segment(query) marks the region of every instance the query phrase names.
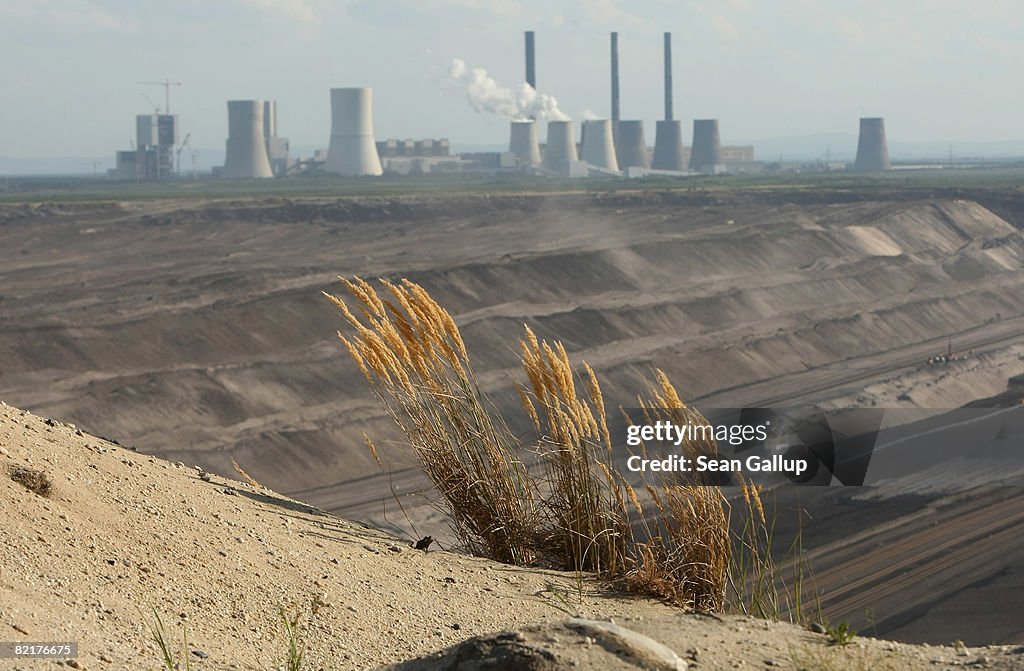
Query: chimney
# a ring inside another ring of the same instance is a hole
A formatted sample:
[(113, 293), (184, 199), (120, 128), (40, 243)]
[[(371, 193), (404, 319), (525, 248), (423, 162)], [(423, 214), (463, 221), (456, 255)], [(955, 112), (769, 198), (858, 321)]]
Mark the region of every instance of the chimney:
[(620, 119), (620, 105), (619, 72), (618, 33), (613, 31), (611, 34), (611, 118), (613, 127), (617, 125)]
[(671, 33), (667, 32), (664, 35), (664, 89), (665, 121), (673, 121), (673, 93), (672, 70), (671, 41)]
[(534, 31), (526, 31), (525, 36), (526, 62), (526, 81), (530, 86), (536, 90), (535, 55), (535, 35)]

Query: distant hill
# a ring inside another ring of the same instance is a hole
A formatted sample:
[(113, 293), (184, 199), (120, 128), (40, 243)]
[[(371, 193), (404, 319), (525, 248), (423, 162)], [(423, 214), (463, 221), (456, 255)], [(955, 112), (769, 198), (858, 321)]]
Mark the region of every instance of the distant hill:
[[(756, 159), (768, 161), (781, 159), (786, 161), (826, 159), (826, 153), (833, 161), (852, 161), (856, 154), (858, 135), (849, 133), (824, 133), (819, 134), (760, 139), (733, 140), (727, 136), (723, 139), (726, 144), (754, 145)], [(926, 159), (933, 160), (939, 159), (947, 160), (952, 149), (953, 159), (980, 158), (1003, 159), (1024, 157), (1024, 140), (984, 142), (957, 141), (903, 142), (889, 136), (888, 143), (891, 157), (898, 161)]]

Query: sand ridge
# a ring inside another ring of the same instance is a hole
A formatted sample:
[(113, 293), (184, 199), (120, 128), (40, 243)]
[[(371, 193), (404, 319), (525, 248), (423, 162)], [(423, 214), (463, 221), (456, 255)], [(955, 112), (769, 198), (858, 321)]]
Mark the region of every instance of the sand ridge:
[[(607, 618), (663, 642), (698, 669), (791, 667), (793, 657), (844, 655), (869, 660), (869, 668), (937, 669), (977, 662), (994, 669), (1024, 668), (1024, 648), (1010, 646), (961, 650), (949, 647), (923, 647), (863, 639), (839, 652), (828, 649), (823, 636), (792, 626), (743, 617), (688, 614), (651, 601), (620, 596), (587, 582), (578, 600), (575, 575), (537, 569), (514, 568), (445, 551), (418, 552), (404, 540), (326, 514), (303, 503), (214, 474), (205, 481), (197, 469), (137, 453), (77, 429), (4, 404), (0, 406), (0, 469), (18, 465), (43, 470), (53, 479), (53, 493), (45, 499), (5, 477), (0, 480), (5, 514), (0, 522), (0, 615), (1, 639), (15, 641), (69, 639), (81, 644), (76, 669), (159, 669), (156, 647), (148, 638), (149, 608), (156, 608), (176, 641), (186, 628), (191, 648), (207, 656), (193, 658), (193, 669), (250, 669), (280, 661), (285, 643), (274, 614), (278, 605), (319, 608), (307, 627), (309, 669), (367, 669), (428, 654), (472, 637), (519, 628), (567, 662), (629, 668), (590, 637), (566, 633), (550, 637), (570, 615), (542, 591), (559, 590), (579, 613), (596, 619)], [(50, 661), (12, 663), (14, 669), (67, 668)]]

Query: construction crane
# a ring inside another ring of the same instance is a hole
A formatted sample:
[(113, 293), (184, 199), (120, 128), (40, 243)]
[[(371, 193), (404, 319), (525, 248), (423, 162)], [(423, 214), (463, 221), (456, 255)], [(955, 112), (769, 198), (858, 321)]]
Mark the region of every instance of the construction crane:
[(180, 86), (184, 83), (180, 82), (171, 81), (167, 79), (161, 82), (136, 82), (140, 85), (157, 85), (165, 87), (165, 114), (171, 114), (169, 98), (170, 100), (170, 90), (172, 86)]
[(189, 146), (190, 137), (190, 133), (187, 133), (184, 139), (176, 151), (176, 173), (180, 179), (180, 156), (182, 152), (185, 148)]

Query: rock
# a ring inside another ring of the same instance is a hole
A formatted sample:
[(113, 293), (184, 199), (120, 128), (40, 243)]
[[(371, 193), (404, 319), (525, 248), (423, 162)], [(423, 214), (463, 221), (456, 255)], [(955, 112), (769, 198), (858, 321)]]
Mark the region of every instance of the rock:
[(610, 622), (577, 618), (573, 618), (564, 624), (567, 628), (586, 634), (600, 640), (605, 647), (612, 646), (620, 650), (619, 655), (625, 654), (635, 659), (645, 668), (654, 668), (667, 671), (685, 671), (688, 667), (687, 663), (668, 647), (644, 635)]
[(809, 625), (809, 630), (815, 633), (822, 634), (826, 633), (826, 628), (822, 623), (815, 622)]
[(212, 478), (210, 474), (206, 472), (202, 472), (200, 476), (201, 480), (206, 481), (204, 482), (209, 482), (213, 479)]
[(198, 649), (196, 649), (191, 651), (193, 655), (201, 659), (206, 659), (209, 657), (208, 653)]
[(502, 634), (475, 637), (446, 650), (425, 657), (386, 667), (392, 671), (469, 671), (483, 669), (490, 671), (564, 671), (572, 667), (567, 661), (558, 659), (553, 652), (536, 646), (527, 645), (517, 640), (513, 631)]

